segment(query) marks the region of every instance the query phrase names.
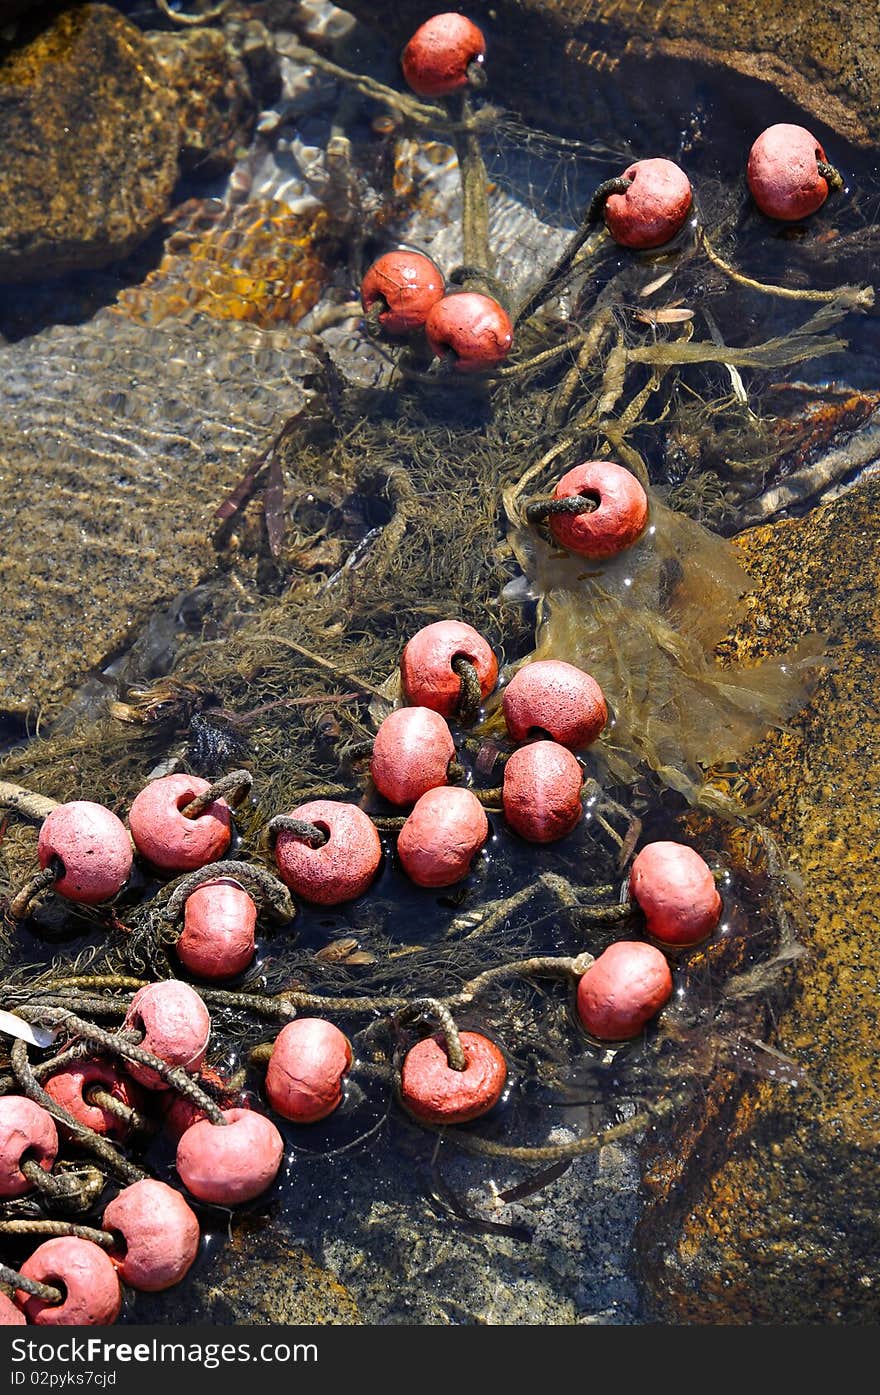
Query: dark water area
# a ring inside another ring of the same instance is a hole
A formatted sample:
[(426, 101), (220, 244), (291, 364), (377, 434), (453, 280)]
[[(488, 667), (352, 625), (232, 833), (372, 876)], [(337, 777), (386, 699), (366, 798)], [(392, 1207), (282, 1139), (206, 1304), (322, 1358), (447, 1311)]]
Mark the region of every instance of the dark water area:
[[(661, 1026), (613, 1048), (585, 1038), (569, 986), (525, 977), (502, 979), (455, 1015), (459, 1029), (483, 1031), (502, 1047), (508, 1067), (508, 1087), (493, 1111), (460, 1131), (510, 1148), (564, 1145), (623, 1123), (682, 1088), (693, 1105), (719, 1071), (731, 1072), (733, 1093), (757, 1078), (809, 1089), (798, 1063), (769, 1045), (769, 1031), (798, 953), (782, 906), (791, 891), (753, 844), (733, 867), (723, 818), (707, 814), (694, 834), (689, 799), (648, 770), (630, 784), (585, 760), (587, 773), (601, 778), (601, 796), (572, 834), (538, 850), (509, 832), (498, 809), (489, 810), (490, 836), (467, 879), (439, 893), (418, 888), (404, 875), (388, 832), (379, 876), (367, 895), (332, 910), (300, 903), (293, 922), (258, 925), (256, 960), (224, 989), (270, 994), (303, 988), (333, 998), (445, 997), (486, 969), (533, 956), (597, 954), (622, 934), (620, 924), (574, 913), (555, 888), (575, 888), (581, 905), (618, 906), (627, 889), (621, 845), (633, 827), (639, 843), (686, 836), (717, 872), (725, 910), (710, 943), (670, 956), (675, 988)], [(235, 1211), (196, 1205), (203, 1235), (199, 1258), (183, 1284), (163, 1295), (126, 1294), (120, 1323), (363, 1322), (370, 1324), (644, 1324), (656, 1320), (639, 1282), (631, 1236), (643, 1202), (637, 1142), (625, 1135), (584, 1156), (493, 1158), (460, 1149), (408, 1119), (393, 1091), (392, 1069), (425, 1024), (381, 1032), (381, 1009), (339, 1016), (356, 1054), (339, 1109), (309, 1127), (276, 1119), (286, 1146), (281, 1172), (269, 1192)], [(661, 153), (686, 169), (695, 191), (694, 215), (673, 246), (649, 257), (608, 250), (568, 308), (574, 314), (609, 292), (616, 322), (628, 327), (647, 309), (693, 310), (694, 339), (737, 349), (792, 335), (817, 306), (763, 294), (695, 254), (699, 227), (725, 261), (752, 280), (817, 291), (873, 284), (877, 266), (880, 163), (811, 119), (807, 121), (845, 181), (816, 216), (790, 228), (764, 218), (748, 197), (742, 172), (750, 144), (765, 124), (804, 118), (763, 83), (726, 77), (723, 89), (697, 64), (647, 132), (623, 85), (596, 77), (602, 123), (587, 131), (555, 110), (550, 85), (543, 131), (508, 113), (483, 139), (487, 169), (512, 231), (502, 270), (516, 299), (532, 287), (536, 262), (551, 263), (601, 183), (634, 159)], [(225, 555), (147, 624), (139, 613), (135, 638), (76, 676), (72, 705), (35, 729), (31, 715), (0, 713), (0, 747), (18, 773), (29, 767), (57, 779), (65, 761), (105, 762), (117, 808), (166, 759), (195, 770), (192, 719), (101, 748), (109, 703), (178, 673), (181, 658), (203, 664), (199, 644), (230, 647), (225, 701), (277, 702), (282, 677), (234, 648), (265, 615), (299, 615), (305, 592), (279, 613), (302, 575), (242, 527), (246, 599), (237, 611)], [(717, 530), (719, 550), (741, 529), (739, 509), (794, 468), (773, 429), (815, 402), (876, 393), (880, 355), (877, 309), (841, 313), (832, 329), (848, 346), (791, 366), (744, 368), (746, 402), (724, 362), (695, 363), (679, 377), (660, 414), (645, 409), (627, 440), (646, 465), (652, 489)], [(99, 335), (102, 313), (161, 268), (171, 233), (161, 226), (127, 256), (100, 269), (0, 288), (0, 345), (26, 387), (38, 384), (41, 334), (56, 373), (76, 339), (51, 339), (53, 325)], [(11, 981), (70, 964), (98, 965), (143, 926), (163, 881), (139, 868), (114, 906), (113, 924), (49, 898), (4, 947)], [(321, 747), (311, 726), (273, 717), (254, 728), (242, 761), (270, 771), (270, 795), (256, 788), (228, 856), (269, 860), (259, 834), (292, 754), (280, 744), (303, 740), (311, 770), (381, 816), (393, 813), (336, 752), (376, 720), (364, 712)], [(288, 457), (288, 523), (298, 536), (338, 529), (353, 556), (394, 519), (386, 492), (331, 480), (322, 500)], [(441, 249), (456, 220), (454, 178), (433, 186), (434, 203), (386, 226), (380, 219), (330, 266), (327, 282), (337, 303), (358, 297), (358, 274), (383, 245), (434, 223)], [(246, 1099), (265, 1104), (247, 1053), (273, 1036), (277, 1025), (233, 1009), (216, 1013), (210, 1064), (226, 1078), (247, 1069)], [(525, 586), (511, 602), (498, 586), (485, 615), (506, 670), (532, 651), (541, 603)], [(411, 387), (389, 390), (380, 383), (366, 394), (365, 419), (389, 421), (390, 453), (421, 485), (428, 473), (408, 433)], [(417, 418), (426, 435), (488, 440), (492, 412), (483, 401), (446, 393)], [(405, 591), (396, 614), (380, 580), (368, 663), (390, 651), (412, 620)], [(337, 116), (331, 96), (283, 117), (308, 149), (325, 147)], [(367, 100), (345, 120), (355, 168), (373, 171), (377, 144), (375, 107)], [(357, 673), (357, 636), (369, 599), (340, 592), (339, 624), (356, 632), (349, 646), (327, 633), (327, 651)], [(347, 42), (339, 62), (394, 84), (394, 68), (374, 36)], [(344, 392), (370, 354), (356, 324), (350, 339), (328, 340)], [(176, 187), (171, 204), (224, 198), (227, 177), (187, 173)], [(266, 191), (283, 186), (287, 158), (254, 137), (251, 154)], [(140, 1156), (148, 1171), (175, 1186), (174, 1144), (160, 1132)], [(112, 348), (92, 379), (83, 371), (82, 398), (93, 406), (112, 379)], [(174, 27), (141, 3), (120, 7), (141, 28)], [(707, 473), (724, 507), (693, 506)], [(643, 321), (648, 342), (665, 342), (670, 321)], [(448, 543), (490, 550), (505, 534), (498, 512), (495, 538)], [(749, 465), (747, 488), (726, 464), (737, 451)], [(626, 384), (632, 399), (650, 380), (647, 365)], [(147, 356), (157, 355), (156, 328), (144, 326)], [(789, 506), (789, 518), (815, 506), (809, 495)], [(487, 788), (495, 781), (469, 765), (469, 779)], [(855, 463), (830, 483), (851, 483), (861, 468)], [(232, 330), (223, 350), (234, 363), (238, 342)], [(197, 434), (185, 402), (180, 430)], [(768, 972), (749, 993), (742, 985), (764, 967)], [(41, 768), (44, 740), (59, 747)], [(522, 575), (507, 559), (508, 585)], [(659, 296), (645, 289), (666, 275)]]

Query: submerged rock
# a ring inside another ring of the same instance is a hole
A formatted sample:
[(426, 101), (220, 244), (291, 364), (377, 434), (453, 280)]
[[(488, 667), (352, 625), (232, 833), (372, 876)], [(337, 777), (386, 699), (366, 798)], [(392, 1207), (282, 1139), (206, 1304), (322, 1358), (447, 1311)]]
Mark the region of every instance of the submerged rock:
[[(218, 28), (204, 28), (182, 33), (158, 32), (145, 36), (177, 98), (179, 107), (181, 166), (203, 176), (231, 169), (253, 132), (260, 101), (277, 96), (278, 70), (267, 31), (255, 22), (232, 42), (226, 32)], [(269, 90), (260, 90), (266, 81)]]
[(126, 254), (155, 226), (166, 211), (178, 171), (178, 121), (175, 101), (141, 32), (114, 10), (104, 5), (85, 5), (64, 12), (27, 42), (8, 53), (0, 64), (0, 124), (4, 155), (0, 183), (0, 281), (38, 279), (73, 268), (99, 267)]
[[(683, 1132), (677, 1127), (649, 1149), (649, 1205), (639, 1229), (642, 1274), (659, 1321), (674, 1323), (873, 1323), (878, 1315), (876, 1149), (880, 1128), (876, 1002), (880, 958), (876, 930), (880, 798), (872, 774), (880, 732), (876, 704), (880, 575), (880, 481), (872, 478), (804, 519), (752, 530), (735, 543), (744, 563), (759, 584), (729, 650), (753, 662), (812, 628), (833, 635), (835, 663), (805, 708), (754, 751), (741, 770), (758, 799), (770, 798), (760, 818), (778, 838), (803, 886), (807, 956), (799, 963), (793, 1000), (778, 1020), (775, 1042), (806, 1073), (804, 1084), (781, 1088), (790, 1070), (783, 1059), (765, 1055), (764, 1079), (735, 1104), (724, 1099), (722, 1078)], [(731, 833), (727, 851), (734, 861), (741, 850)]]
[(290, 327), (261, 331), (194, 312), (185, 320), (152, 326), (129, 322), (118, 312), (104, 309), (85, 326), (61, 326), (22, 343), (0, 349), (0, 395), (8, 424), (0, 448), (0, 480), (4, 480), (5, 506), (0, 523), (0, 584), (5, 598), (0, 625), (0, 708), (9, 713), (54, 716), (90, 668), (104, 663), (126, 645), (151, 612), (204, 577), (214, 564), (214, 511), (266, 441), (269, 431), (304, 404), (302, 376), (310, 360)]
[(267, 1326), (358, 1325), (364, 1323), (355, 1300), (345, 1286), (330, 1272), (323, 1268), (283, 1232), (272, 1225), (235, 1218), (231, 1242), (223, 1248), (220, 1256), (203, 1254), (183, 1282), (160, 1294), (131, 1294), (122, 1322), (177, 1325), (181, 1312), (198, 1313), (200, 1321), (217, 1325)]

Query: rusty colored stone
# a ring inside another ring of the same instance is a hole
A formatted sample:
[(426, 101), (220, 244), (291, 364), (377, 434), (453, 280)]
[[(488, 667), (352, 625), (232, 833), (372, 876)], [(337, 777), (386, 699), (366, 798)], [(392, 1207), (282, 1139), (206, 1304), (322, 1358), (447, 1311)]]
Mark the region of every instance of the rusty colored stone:
[[(661, 1321), (675, 1323), (872, 1323), (877, 1316), (876, 1149), (880, 1131), (876, 1002), (880, 955), (876, 931), (875, 889), (880, 868), (880, 798), (873, 773), (880, 732), (876, 695), (880, 621), (880, 482), (875, 477), (802, 519), (754, 529), (736, 541), (745, 565), (758, 587), (747, 600), (746, 618), (727, 647), (732, 657), (759, 660), (810, 629), (835, 635), (834, 665), (787, 730), (764, 739), (742, 771), (752, 787), (773, 796), (761, 815), (802, 880), (807, 955), (795, 971), (797, 990), (779, 1016), (773, 1041), (806, 1071), (806, 1085), (793, 1090), (763, 1079), (744, 1094), (730, 1072), (718, 1074), (695, 1110), (649, 1141), (647, 1156), (649, 1203), (637, 1234), (640, 1265), (650, 1300)], [(721, 858), (742, 864), (747, 833), (729, 830), (717, 844)]]
[(108, 5), (86, 5), (63, 11), (31, 39), (10, 51), (0, 65), (0, 122), (4, 151), (0, 181), (0, 281), (40, 279), (72, 269), (99, 267), (125, 255), (155, 227), (167, 209), (178, 172), (178, 121), (175, 101), (141, 31)]

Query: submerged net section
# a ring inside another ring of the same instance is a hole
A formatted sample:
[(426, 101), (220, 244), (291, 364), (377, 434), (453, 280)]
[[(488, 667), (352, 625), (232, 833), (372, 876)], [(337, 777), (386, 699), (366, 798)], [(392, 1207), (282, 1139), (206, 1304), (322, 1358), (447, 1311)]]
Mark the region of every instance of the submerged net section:
[[(298, 573), (294, 560), (276, 598), (218, 601), (223, 637), (188, 640), (168, 678), (132, 689), (99, 726), (32, 743), (6, 759), (3, 775), (62, 798), (99, 797), (122, 815), (151, 772), (179, 768), (210, 776), (243, 764), (255, 777), (251, 797), (237, 814), (238, 858), (274, 868), (264, 829), (270, 818), (315, 795), (357, 801), (380, 818), (394, 812), (374, 792), (356, 750), (400, 699), (398, 665), (403, 644), (423, 624), (453, 615), (472, 624), (492, 643), (506, 676), (531, 657), (561, 657), (596, 674), (606, 692), (615, 720), (584, 760), (585, 775), (597, 778), (597, 805), (559, 848), (526, 846), (506, 829), (497, 804), (490, 811), (492, 841), (464, 883), (440, 895), (411, 887), (395, 861), (393, 831), (385, 835), (386, 865), (378, 885), (355, 905), (326, 913), (301, 905), (289, 926), (264, 925), (259, 958), (234, 987), (249, 994), (311, 993), (329, 1016), (335, 1001), (361, 1000), (372, 1027), (343, 1011), (357, 1049), (375, 1065), (394, 1062), (400, 1040), (387, 999), (445, 998), (488, 969), (499, 970), (498, 981), (455, 1015), (459, 1027), (477, 1026), (502, 1041), (522, 1093), (494, 1134), (516, 1137), (536, 1100), (662, 1099), (705, 1077), (746, 1029), (760, 1038), (770, 987), (791, 965), (796, 936), (778, 912), (790, 893), (781, 867), (729, 885), (730, 914), (741, 933), (681, 965), (682, 1007), (671, 1006), (652, 1045), (612, 1052), (614, 1065), (582, 1047), (570, 990), (502, 969), (532, 955), (598, 954), (611, 940), (641, 931), (617, 900), (643, 819), (674, 832), (684, 798), (750, 823), (747, 811), (705, 783), (710, 765), (734, 759), (802, 702), (822, 641), (806, 640), (801, 654), (753, 669), (720, 668), (712, 651), (735, 621), (748, 581), (727, 543), (652, 496), (652, 532), (631, 558), (585, 577), (580, 563), (553, 550), (537, 530), (509, 525), (521, 480), (550, 432), (547, 415), (559, 390), (559, 373), (539, 372), (528, 393), (505, 381), (489, 392), (403, 382), (395, 393), (327, 392), (289, 425), (276, 451), (291, 520), (281, 564), (346, 536), (332, 571)], [(49, 896), (31, 920), (44, 936), (73, 944), (92, 930), (91, 973), (121, 972), (149, 978), (181, 972), (162, 910), (168, 891), (148, 873), (116, 901), (109, 927), (106, 913), (81, 908), (74, 917)], [(492, 702), (475, 728), (455, 728), (461, 758), (476, 788), (498, 786), (508, 743)], [(216, 1065), (240, 1068), (266, 1031), (248, 1010), (218, 1008)], [(11, 882), (33, 863), (33, 831), (17, 829), (19, 857), (7, 856)], [(764, 965), (763, 974), (726, 1007), (721, 981)], [(604, 388), (602, 366), (582, 379), (595, 401)]]

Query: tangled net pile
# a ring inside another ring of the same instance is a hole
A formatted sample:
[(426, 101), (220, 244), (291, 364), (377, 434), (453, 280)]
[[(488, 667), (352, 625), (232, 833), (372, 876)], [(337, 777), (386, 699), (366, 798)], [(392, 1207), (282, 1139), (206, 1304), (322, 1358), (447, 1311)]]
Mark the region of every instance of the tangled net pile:
[[(263, 552), (260, 604), (233, 586), (211, 592), (207, 632), (185, 644), (170, 677), (134, 688), (96, 729), (33, 741), (4, 760), (7, 964), (0, 1000), (11, 1042), (0, 1090), (36, 1102), (58, 1122), (63, 1146), (51, 1170), (29, 1163), (27, 1192), (2, 1203), (0, 1284), (39, 1298), (47, 1322), (60, 1291), (22, 1275), (19, 1266), (37, 1237), (78, 1234), (116, 1255), (120, 1238), (102, 1218), (113, 1193), (153, 1174), (181, 1188), (163, 1130), (173, 1096), (216, 1125), (239, 1104), (269, 1114), (263, 1072), (278, 1027), (305, 1013), (343, 1026), (362, 1102), (327, 1152), (364, 1148), (394, 1124), (533, 1173), (536, 1187), (573, 1157), (642, 1130), (691, 1102), (719, 1063), (785, 1075), (784, 1060), (761, 1039), (799, 951), (796, 901), (775, 841), (726, 786), (742, 753), (801, 706), (825, 658), (821, 638), (807, 635), (795, 651), (753, 668), (718, 662), (716, 647), (735, 625), (750, 584), (730, 545), (663, 501), (640, 449), (696, 368), (721, 366), (732, 393), (709, 404), (718, 415), (738, 409), (739, 368), (772, 370), (840, 349), (834, 327), (873, 299), (870, 290), (764, 287), (739, 272), (711, 245), (695, 214), (671, 247), (621, 259), (601, 222), (602, 190), (563, 257), (520, 307), (510, 306), (514, 351), (487, 373), (457, 374), (412, 340), (399, 347), (366, 323), (389, 367), (376, 390), (350, 388), (316, 344), (309, 404), (288, 422), (219, 513), (218, 543)], [(451, 722), (461, 782), (480, 793), (493, 833), (467, 876), (440, 894), (411, 886), (393, 849), (399, 818), (372, 786), (362, 760), (383, 718), (402, 703), (399, 654), (417, 629), (446, 617), (470, 623), (486, 636), (501, 663), (500, 685), (475, 715)], [(586, 1038), (574, 1008), (574, 989), (590, 962), (615, 940), (646, 938), (643, 915), (628, 893), (628, 868), (645, 837), (675, 836), (689, 810), (742, 830), (743, 864), (732, 869), (704, 845), (724, 899), (723, 934), (669, 958), (678, 991), (635, 1042), (605, 1044)], [(237, 794), (233, 847), (193, 877), (169, 879), (142, 858), (112, 903), (78, 905), (53, 891), (53, 873), (33, 881), (35, 828), (59, 801), (93, 799), (124, 816), (145, 780), (177, 769)], [(511, 743), (501, 720), (500, 693), (520, 664), (536, 658), (564, 659), (596, 676), (614, 718), (581, 759), (585, 816), (565, 839), (545, 847), (525, 843), (506, 827), (496, 789)], [(200, 879), (234, 877), (259, 901), (259, 955), (228, 985), (192, 985), (212, 1018), (206, 1060), (190, 1072), (147, 1053), (124, 1023), (134, 995), (153, 982), (187, 977), (175, 952), (184, 902)], [(384, 837), (382, 873), (364, 897), (331, 911), (295, 901), (274, 873), (271, 821), (312, 797), (353, 802), (367, 810)], [(627, 554), (593, 564), (560, 550), (529, 509), (575, 461), (612, 456), (636, 475), (649, 495), (651, 527)], [(730, 282), (808, 309), (807, 318), (766, 342), (739, 349), (694, 338), (692, 318), (625, 315), (655, 258), (666, 266), (702, 259)], [(450, 139), (462, 175), (465, 264), (447, 280), (505, 298), (493, 275), (480, 137), (500, 115), (466, 97), (430, 104), (303, 53), (411, 127)], [(503, 1048), (509, 1084), (497, 1107), (474, 1124), (435, 1127), (401, 1107), (400, 1064), (413, 1042), (439, 1032), (453, 1061), (463, 1030), (482, 1032)], [(135, 1105), (100, 1099), (119, 1124), (116, 1143), (75, 1120), (42, 1087), (53, 1070), (84, 1059), (151, 1067), (167, 1087)], [(603, 1103), (607, 1127), (563, 1143), (533, 1141), (542, 1103), (590, 1092)], [(24, 962), (35, 937), (76, 942), (76, 961)], [(316, 579), (301, 558), (332, 541), (345, 543), (345, 558)], [(284, 495), (294, 538), (273, 535)], [(269, 549), (247, 506), (262, 497)], [(204, 1225), (218, 1218), (216, 1205), (189, 1197)], [(279, 1122), (288, 1142), (313, 1125)]]

